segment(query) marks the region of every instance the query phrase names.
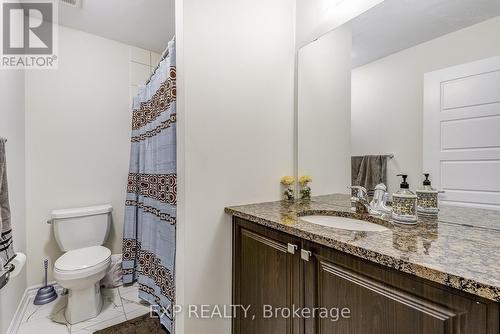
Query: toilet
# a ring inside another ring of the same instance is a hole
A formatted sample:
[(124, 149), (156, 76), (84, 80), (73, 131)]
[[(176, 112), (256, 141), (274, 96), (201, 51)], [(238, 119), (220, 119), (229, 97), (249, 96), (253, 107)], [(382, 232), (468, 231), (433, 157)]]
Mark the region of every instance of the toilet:
[(69, 323), (73, 324), (96, 317), (100, 312), (103, 305), (99, 282), (105, 275), (111, 261), (111, 251), (107, 248), (102, 246), (107, 239), (110, 231), (112, 206), (106, 205), (52, 211), (51, 218), (55, 238), (60, 249), (66, 253), (57, 259), (54, 265), (54, 278), (61, 286), (69, 290), (67, 307), (65, 313), (66, 319)]

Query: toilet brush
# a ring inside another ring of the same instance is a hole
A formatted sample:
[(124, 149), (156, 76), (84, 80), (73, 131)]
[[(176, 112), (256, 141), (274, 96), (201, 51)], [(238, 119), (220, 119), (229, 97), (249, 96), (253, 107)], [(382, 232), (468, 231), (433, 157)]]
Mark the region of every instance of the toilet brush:
[(57, 298), (57, 294), (53, 286), (52, 285), (48, 285), (47, 280), (48, 261), (46, 258), (44, 261), (45, 277), (44, 286), (39, 289), (34, 300), (34, 304), (37, 305), (41, 305), (49, 303)]

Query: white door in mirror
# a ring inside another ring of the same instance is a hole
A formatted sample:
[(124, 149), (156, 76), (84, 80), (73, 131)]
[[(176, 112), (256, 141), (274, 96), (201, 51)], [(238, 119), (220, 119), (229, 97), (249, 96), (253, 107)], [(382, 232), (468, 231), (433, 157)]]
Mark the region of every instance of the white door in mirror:
[(388, 231), (389, 229), (381, 225), (361, 220), (343, 217), (333, 216), (329, 216), (314, 215), (310, 216), (299, 217), (303, 220), (315, 224), (323, 226), (346, 230), (359, 231), (375, 232), (379, 232)]
[(425, 171), (429, 172), (435, 188), (446, 191), (441, 197), (441, 204), (500, 210), (500, 180), (498, 173), (500, 166), (500, 57), (494, 57), (425, 74), (423, 166)]

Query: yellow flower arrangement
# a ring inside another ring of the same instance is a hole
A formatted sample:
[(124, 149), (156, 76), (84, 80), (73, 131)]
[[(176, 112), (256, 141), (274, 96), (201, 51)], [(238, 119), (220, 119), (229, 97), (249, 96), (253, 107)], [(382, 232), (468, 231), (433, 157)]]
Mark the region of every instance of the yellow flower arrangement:
[(286, 187), (286, 188), (283, 194), (285, 200), (293, 200), (295, 197), (294, 190), (292, 187), (292, 186), (295, 182), (295, 181), (294, 177), (290, 176), (285, 176), (281, 178), (281, 184)]
[(290, 186), (294, 184), (295, 182), (294, 178), (291, 176), (285, 176), (281, 178), (281, 184), (285, 185), (286, 186)]
[(301, 188), (300, 191), (301, 199), (306, 200), (310, 200), (311, 198), (311, 189), (309, 185), (308, 185), (311, 181), (312, 183), (312, 177), (308, 175), (304, 175), (299, 178), (299, 183)]
[(312, 182), (312, 177), (308, 175), (304, 175), (299, 178), (299, 182), (302, 186), (306, 185), (311, 182)]

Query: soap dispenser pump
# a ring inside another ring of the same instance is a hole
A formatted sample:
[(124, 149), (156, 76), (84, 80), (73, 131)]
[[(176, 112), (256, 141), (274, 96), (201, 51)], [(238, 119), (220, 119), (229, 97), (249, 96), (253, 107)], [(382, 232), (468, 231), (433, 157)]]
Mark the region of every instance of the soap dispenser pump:
[(424, 173), (425, 180), (423, 182), (423, 187), (416, 191), (417, 195), (417, 213), (420, 215), (432, 216), (436, 216), (439, 212), (438, 203), (438, 195), (439, 191), (431, 187), (431, 182), (429, 179), (429, 173)]
[(408, 175), (406, 174), (398, 174), (398, 176), (401, 176), (403, 180), (400, 185), (400, 190), (393, 194), (392, 213), (392, 218), (397, 222), (409, 224), (415, 224), (417, 221), (417, 215), (416, 211), (417, 201), (417, 195), (410, 190), (410, 186), (407, 181)]

